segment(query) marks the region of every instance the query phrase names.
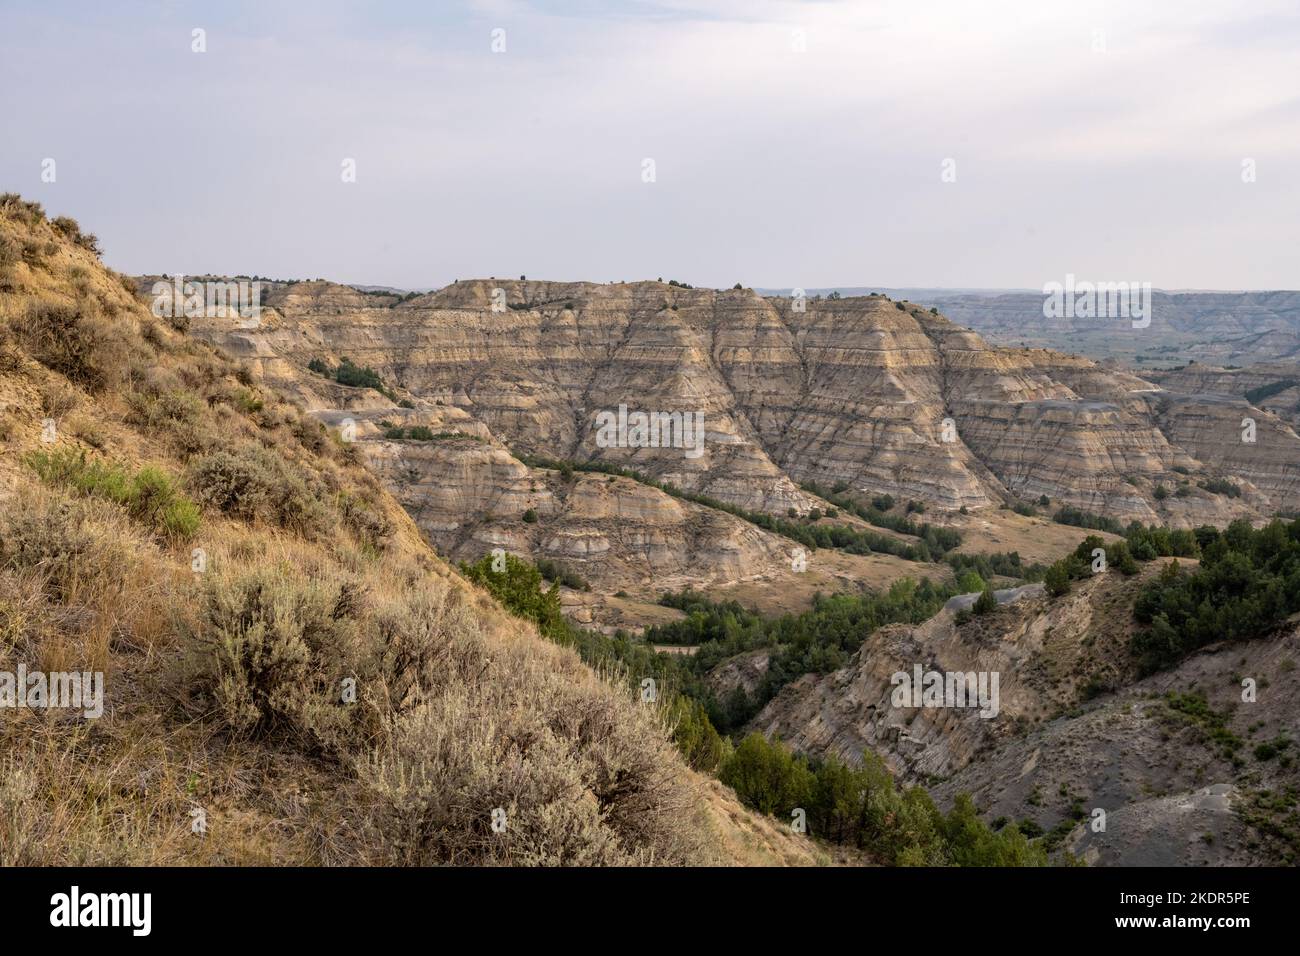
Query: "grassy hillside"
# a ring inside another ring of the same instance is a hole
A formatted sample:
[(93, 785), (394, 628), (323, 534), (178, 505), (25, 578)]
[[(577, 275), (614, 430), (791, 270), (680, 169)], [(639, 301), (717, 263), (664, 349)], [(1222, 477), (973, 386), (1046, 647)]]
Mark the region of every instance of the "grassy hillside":
[(739, 809), (728, 791), (689, 772), (671, 745), (662, 716), (508, 614), (432, 554), (409, 519), (345, 444), (291, 402), (256, 386), (244, 369), (138, 302), (129, 283), (98, 263), (95, 241), (69, 219), (47, 220), (38, 205), (0, 196), (0, 669), (104, 671), (104, 716), (86, 720), (78, 710), (0, 710), (0, 864), (455, 864), (823, 862), (814, 846)]

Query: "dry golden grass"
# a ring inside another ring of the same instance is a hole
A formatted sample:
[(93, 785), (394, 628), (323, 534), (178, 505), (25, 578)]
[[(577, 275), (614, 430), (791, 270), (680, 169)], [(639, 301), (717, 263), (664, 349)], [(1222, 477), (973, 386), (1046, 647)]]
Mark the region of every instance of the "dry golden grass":
[[(801, 861), (808, 842), (769, 833), (751, 847), (749, 813), (718, 815), (701, 802), (701, 784), (671, 747), (661, 716), (501, 609), (434, 556), (407, 515), (359, 463), (353, 449), (333, 440), (300, 407), (252, 384), (249, 371), (148, 313), (123, 279), (100, 266), (74, 223), (54, 229), (27, 204), (6, 195), (0, 202), (0, 503), (0, 669), (103, 671), (106, 685), (104, 716), (88, 721), (78, 712), (0, 709), (0, 864), (598, 864)], [(35, 472), (33, 452), (63, 452), (100, 467), (155, 468), (204, 506), (198, 527), (186, 535), (165, 533), (107, 492)], [(506, 814), (502, 833), (491, 826), (497, 808)]]

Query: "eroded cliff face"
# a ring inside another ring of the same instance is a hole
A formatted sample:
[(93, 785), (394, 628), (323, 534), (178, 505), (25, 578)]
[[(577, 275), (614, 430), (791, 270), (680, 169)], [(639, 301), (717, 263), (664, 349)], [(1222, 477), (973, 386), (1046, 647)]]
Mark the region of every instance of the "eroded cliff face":
[[(1127, 644), (1132, 625), (1130, 608), (1139, 588), (1158, 574), (1164, 562), (1153, 562), (1132, 579), (1112, 571), (1075, 584), (1067, 596), (1051, 600), (1039, 584), (998, 592), (1000, 608), (984, 616), (961, 615), (973, 604), (974, 594), (954, 598), (937, 615), (919, 625), (889, 625), (872, 633), (848, 665), (835, 672), (808, 675), (782, 690), (753, 721), (753, 728), (791, 742), (796, 749), (818, 754), (831, 753), (855, 763), (866, 748), (883, 754), (900, 777), (916, 782), (952, 776), (992, 747), (1071, 708), (1083, 698), (1085, 686), (1116, 686), (1135, 680), (1138, 674)], [(896, 673), (912, 675), (917, 664), (925, 671), (998, 673), (998, 701), (995, 715), (981, 716), (979, 707), (899, 707), (894, 698)]]
[[(492, 548), (556, 560), (591, 582), (594, 593), (565, 589), (564, 613), (587, 626), (626, 627), (680, 613), (652, 605), (658, 592), (689, 586), (729, 594), (793, 593), (822, 569), (827, 591), (884, 583), (907, 574), (947, 575), (947, 569), (882, 555), (805, 555), (813, 567), (800, 573), (797, 544), (715, 507), (694, 503), (627, 477), (533, 466), (528, 457), (617, 464), (729, 504), (780, 516), (827, 505), (799, 486), (845, 487), (860, 499), (883, 493), (925, 503), (926, 519), (963, 529), (963, 551), (1023, 550), (1028, 560), (1050, 560), (1077, 544), (1077, 537), (1033, 554), (1021, 541), (1084, 532), (1013, 514), (1004, 504), (1046, 498), (1113, 518), (1188, 527), (1300, 507), (1300, 439), (1286, 418), (1243, 398), (1274, 372), (1267, 369), (1243, 389), (1224, 369), (1208, 379), (1172, 373), (1156, 382), (1086, 359), (1040, 349), (995, 348), (938, 315), (880, 296), (795, 303), (742, 290), (695, 290), (650, 283), (604, 285), (482, 280), (403, 301), (317, 281), (273, 289), (256, 329), (215, 317), (194, 319), (189, 330), (239, 356), (252, 376), (296, 397), (341, 435), (347, 433), (441, 554), (473, 561)], [(1234, 656), (1206, 651), (1166, 675), (1140, 681), (1127, 664), (1133, 590), (1159, 568), (1153, 561), (1133, 580), (1106, 574), (1051, 602), (1031, 588), (989, 615), (959, 621), (960, 601), (921, 625), (880, 627), (843, 670), (798, 679), (767, 705), (752, 726), (805, 752), (857, 759), (867, 748), (882, 754), (902, 779), (934, 786), (941, 800), (969, 790), (987, 812), (1054, 828), (1068, 811), (1042, 796), (1063, 792), (1115, 808), (1131, 840), (1074, 832), (1068, 845), (1101, 862), (1202, 862), (1208, 844), (1186, 840), (1179, 814), (1191, 813), (1215, 839), (1216, 860), (1238, 860), (1249, 837), (1232, 810), (1258, 780), (1245, 781), (1191, 737), (1168, 747), (1166, 714), (1151, 696), (1194, 683), (1229, 686)], [(981, 717), (977, 708), (898, 708), (893, 676), (929, 670), (999, 674), (997, 717)], [(703, 449), (619, 447), (598, 441), (597, 414), (629, 410), (703, 415)], [(377, 371), (388, 391), (346, 387), (306, 369), (313, 358), (337, 365), (344, 358)], [(765, 650), (723, 662), (708, 678), (718, 691), (759, 682), (769, 661)], [(1248, 649), (1277, 673), (1298, 639), (1292, 634)], [(1257, 722), (1270, 731), (1295, 724), (1295, 710), (1274, 701)], [(393, 427), (427, 427), (427, 440), (388, 438)], [(1208, 478), (1227, 480), (1236, 497), (1199, 487)], [(1243, 439), (1243, 418), (1254, 421), (1253, 442)]]
[[(796, 544), (724, 512), (678, 499), (628, 478), (581, 472), (568, 479), (553, 470), (527, 468), (503, 448), (471, 440), (456, 439), (429, 443), (378, 441), (364, 445), (368, 458), (422, 528), (447, 553), (472, 560), (495, 548), (558, 560), (588, 580), (614, 591), (651, 583), (669, 589), (739, 581), (790, 569)], [(519, 515), (531, 509), (537, 516), (537, 522), (519, 521)]]
[[(1300, 718), (1300, 680), (1294, 667), (1300, 636), (1293, 623), (1271, 637), (1243, 644), (1209, 646), (1170, 670), (1140, 680), (1127, 651), (1133, 593), (1161, 569), (1155, 561), (1133, 579), (1111, 572), (1077, 584), (1066, 597), (1050, 599), (1030, 591), (1000, 594), (1007, 601), (994, 612), (959, 623), (955, 616), (961, 599), (922, 625), (890, 625), (873, 633), (844, 669), (806, 676), (782, 689), (750, 726), (811, 755), (833, 754), (856, 764), (866, 749), (881, 755), (900, 778), (929, 786), (942, 805), (968, 792), (988, 819), (1031, 820), (1045, 831), (1064, 827), (1066, 846), (1091, 863), (1127, 865), (1257, 864), (1271, 860), (1238, 812), (1256, 792), (1297, 786), (1300, 771), (1291, 761), (1228, 758), (1201, 729), (1171, 713), (1164, 694), (1199, 692), (1247, 747), (1290, 734)], [(899, 707), (894, 674), (912, 675), (919, 664), (923, 671), (998, 673), (997, 715), (982, 717), (978, 706)], [(1242, 699), (1242, 677), (1253, 675), (1265, 690), (1248, 703)], [(1108, 815), (1105, 831), (1090, 828), (1097, 809)], [(736, 666), (728, 660), (715, 673)]]
[(1258, 390), (1254, 405), (1271, 412), (1294, 428), (1300, 427), (1300, 359), (1255, 364), (1237, 368), (1229, 368), (1193, 363), (1176, 370), (1152, 373), (1151, 379), (1172, 392), (1187, 395), (1218, 395), (1246, 399), (1249, 394)]
[[(790, 567), (792, 544), (724, 513), (685, 502), (633, 481), (589, 474), (558, 483), (551, 471), (526, 466), (513, 453), (615, 464), (732, 505), (776, 515), (826, 506), (799, 485), (843, 486), (860, 500), (882, 493), (927, 504), (929, 520), (1041, 498), (1119, 519), (1188, 526), (1300, 507), (1300, 440), (1286, 420), (1244, 403), (1190, 395), (1078, 357), (1037, 349), (995, 348), (938, 315), (880, 296), (795, 302), (742, 290), (690, 289), (653, 282), (611, 284), (468, 280), (407, 301), (319, 281), (271, 288), (256, 328), (218, 317), (191, 320), (191, 330), (243, 358), (253, 375), (291, 394), (331, 424), (355, 423), (357, 439), (440, 549), (456, 557), (475, 557), (491, 546), (578, 562), (593, 580), (609, 583), (738, 581)], [(604, 440), (597, 417), (621, 409), (702, 419), (704, 441), (657, 448)], [(306, 370), (313, 358), (336, 364), (344, 357), (376, 370), (391, 393), (346, 387)], [(381, 423), (428, 426), (438, 442), (385, 442)], [(1230, 479), (1242, 494), (1230, 498), (1198, 487), (1208, 477)], [(1242, 442), (1241, 418), (1256, 417), (1259, 441)], [(529, 508), (543, 520), (519, 522)]]

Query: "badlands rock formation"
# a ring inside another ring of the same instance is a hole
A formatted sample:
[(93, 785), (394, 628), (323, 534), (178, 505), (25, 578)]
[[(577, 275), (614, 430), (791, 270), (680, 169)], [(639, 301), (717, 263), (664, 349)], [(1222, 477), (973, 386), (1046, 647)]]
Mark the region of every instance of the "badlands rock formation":
[[(925, 519), (962, 528), (967, 552), (1009, 550), (1008, 541), (1078, 530), (1012, 514), (1005, 505), (1048, 499), (1109, 517), (1188, 527), (1300, 508), (1300, 438), (1285, 411), (1286, 389), (1253, 406), (1244, 395), (1287, 370), (1185, 370), (1151, 379), (1079, 357), (1036, 348), (996, 348), (937, 314), (880, 296), (796, 302), (742, 290), (700, 290), (649, 282), (609, 284), (473, 280), (408, 300), (315, 281), (274, 287), (255, 329), (216, 316), (191, 320), (190, 331), (241, 357), (251, 377), (292, 394), (334, 429), (351, 437), (440, 552), (468, 560), (496, 547), (558, 561), (590, 581), (594, 593), (565, 590), (564, 612), (586, 625), (625, 626), (662, 590), (681, 587), (791, 591), (797, 544), (724, 510), (684, 499), (630, 477), (536, 466), (536, 460), (619, 465), (734, 507), (780, 516), (828, 506), (801, 486), (838, 487), (861, 502), (883, 493), (926, 505)], [(1109, 863), (1251, 861), (1242, 814), (1262, 789), (1295, 785), (1282, 761), (1243, 773), (1170, 712), (1160, 695), (1200, 688), (1248, 742), (1270, 739), (1298, 720), (1295, 633), (1232, 650), (1206, 649), (1174, 670), (1139, 681), (1128, 652), (1133, 593), (1161, 564), (1153, 561), (1135, 579), (1105, 574), (1050, 602), (1035, 588), (1007, 592), (996, 612), (968, 619), (959, 600), (922, 625), (889, 625), (872, 633), (845, 669), (798, 678), (769, 703), (751, 725), (810, 754), (880, 752), (902, 780), (930, 785), (941, 802), (968, 790), (986, 814), (1069, 833), (1067, 844), (1089, 860)], [(997, 715), (982, 718), (977, 708), (896, 708), (893, 675), (922, 671), (999, 673)], [(598, 441), (597, 416), (620, 408), (703, 415), (706, 437), (700, 456), (680, 447), (628, 447)], [(725, 661), (708, 678), (716, 691), (757, 685), (770, 659), (765, 649)], [(335, 366), (345, 358), (377, 371), (386, 390), (347, 387), (307, 369), (314, 359)], [(1242, 667), (1279, 677), (1257, 712), (1232, 707), (1231, 693)], [(1074, 826), (1079, 803), (1115, 809), (1107, 834)], [(898, 576), (947, 571), (877, 553), (869, 561), (896, 561)], [(392, 427), (426, 426), (433, 440), (390, 439)], [(1240, 492), (1232, 497), (1199, 486), (1208, 479), (1227, 480)], [(865, 568), (840, 567), (834, 580), (864, 583)]]
[[(1111, 572), (1078, 585), (1061, 600), (1023, 593), (986, 616), (957, 623), (952, 606), (921, 625), (891, 625), (873, 633), (845, 669), (804, 677), (783, 689), (753, 721), (752, 728), (782, 738), (798, 750), (858, 761), (866, 748), (880, 754), (902, 779), (931, 786), (940, 803), (969, 792), (988, 819), (1029, 820), (1046, 831), (1063, 826), (1070, 835), (1066, 845), (1090, 862), (1133, 865), (1258, 864), (1272, 858), (1241, 818), (1260, 791), (1282, 792), (1300, 783), (1300, 770), (1293, 761), (1259, 760), (1253, 746), (1292, 733), (1300, 720), (1299, 631), (1292, 625), (1271, 639), (1209, 647), (1170, 670), (1138, 680), (1126, 649), (1133, 592), (1160, 570), (1158, 561), (1131, 580)], [(911, 672), (918, 663), (924, 671), (998, 672), (1000, 700), (996, 717), (982, 718), (977, 708), (902, 708), (895, 706), (893, 674)], [(1202, 727), (1172, 711), (1164, 695), (1197, 692), (1245, 744), (1235, 760), (1226, 756)], [(1263, 689), (1254, 702), (1242, 702), (1241, 678), (1254, 675)], [(1095, 808), (1109, 814), (1105, 831), (1093, 831), (1089, 825)]]
[(1254, 402), (1258, 407), (1269, 411), (1290, 424), (1293, 428), (1300, 427), (1300, 359), (1256, 364), (1238, 368), (1222, 368), (1217, 366), (1192, 363), (1177, 370), (1150, 373), (1150, 379), (1171, 391), (1189, 395), (1201, 395), (1210, 394), (1245, 399), (1250, 392), (1261, 389), (1265, 394)]
[[(826, 505), (800, 488), (803, 483), (844, 487), (861, 501), (882, 493), (927, 504), (931, 521), (1041, 498), (1116, 518), (1188, 526), (1300, 507), (1300, 440), (1288, 422), (1239, 398), (1205, 399), (1073, 356), (1037, 349), (995, 348), (939, 315), (879, 295), (847, 299), (764, 298), (749, 290), (692, 289), (652, 282), (610, 284), (468, 280), (408, 300), (319, 281), (272, 287), (256, 329), (218, 317), (192, 320), (191, 330), (244, 358), (253, 375), (293, 394), (333, 425), (353, 421), (365, 449), (439, 548), (457, 557), (476, 557), (489, 547), (516, 548), (577, 563), (591, 579), (609, 582), (704, 582), (770, 574), (790, 564), (792, 545), (726, 513), (678, 500), (635, 481), (588, 474), (573, 483), (519, 461), (514, 452), (558, 460), (613, 463), (731, 505), (780, 516)], [(620, 409), (702, 416), (705, 439), (698, 455), (685, 447), (627, 447), (601, 440), (597, 417)], [(343, 386), (306, 370), (313, 358), (336, 364), (344, 357), (377, 371), (391, 394)], [(427, 426), (444, 437), (436, 442), (384, 441), (381, 423)], [(1198, 478), (1229, 478), (1242, 492), (1234, 499), (1200, 489)], [(1241, 420), (1256, 419), (1259, 441), (1242, 442)], [(518, 520), (530, 508), (541, 519), (534, 525)]]
[[(890, 292), (937, 309), (955, 322), (974, 329), (998, 344), (1028, 343), (1098, 355), (1143, 355), (1150, 361), (1172, 364), (1194, 358), (1197, 362), (1242, 364), (1294, 359), (1300, 352), (1300, 291), (1152, 293), (1152, 314), (1149, 326), (1134, 328), (1131, 322), (1120, 319), (1072, 315), (1044, 316), (1044, 296), (1040, 291), (968, 292), (930, 289)], [(1064, 277), (1048, 277), (1060, 282)]]

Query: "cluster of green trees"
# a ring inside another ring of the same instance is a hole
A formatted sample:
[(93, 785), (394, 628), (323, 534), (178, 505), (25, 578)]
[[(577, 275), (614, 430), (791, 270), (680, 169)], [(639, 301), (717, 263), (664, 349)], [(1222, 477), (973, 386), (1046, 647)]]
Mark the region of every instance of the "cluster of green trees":
[(1135, 522), (1125, 532), (1125, 540), (1134, 558), (1139, 561), (1147, 561), (1170, 556), (1195, 558), (1200, 555), (1202, 539), (1207, 542), (1218, 532), (1207, 525), (1196, 532), (1186, 529), (1171, 530), (1163, 527), (1145, 526)]
[(940, 557), (960, 545), (962, 541), (961, 532), (924, 523), (917, 523), (905, 515), (890, 514), (895, 502), (891, 495), (875, 496), (869, 505), (861, 504), (843, 493), (849, 489), (847, 483), (840, 482), (828, 491), (814, 482), (806, 482), (800, 486), (810, 493), (822, 498), (842, 510), (855, 515), (873, 525), (922, 539), (933, 557)]
[(1090, 535), (1081, 542), (1073, 552), (1045, 569), (1042, 578), (1048, 592), (1056, 597), (1068, 592), (1072, 581), (1089, 577), (1093, 572), (1094, 552), (1099, 548), (1105, 553), (1105, 567), (1127, 575), (1136, 574), (1139, 570), (1138, 561), (1146, 562), (1159, 557), (1199, 557), (1202, 541), (1219, 532), (1207, 526), (1194, 532), (1186, 529), (1175, 530), (1133, 522), (1124, 532), (1124, 539), (1109, 544), (1097, 535)]
[(1101, 550), (1104, 554), (1104, 570), (1114, 570), (1126, 576), (1136, 574), (1139, 568), (1126, 541), (1107, 543), (1099, 536), (1091, 535), (1082, 541), (1072, 553), (1048, 567), (1044, 577), (1045, 586), (1050, 594), (1058, 596), (1067, 592), (1072, 581), (1089, 577), (1094, 573), (1094, 552)]
[[(698, 645), (696, 655), (680, 658), (697, 679), (709, 718), (722, 732), (730, 732), (748, 721), (787, 684), (807, 673), (821, 673), (843, 667), (869, 634), (886, 623), (919, 623), (931, 617), (955, 593), (951, 587), (924, 580), (903, 579), (894, 583), (886, 593), (815, 595), (809, 610), (768, 619), (734, 601), (716, 603), (693, 591), (665, 597), (661, 602), (687, 612), (684, 619), (646, 629), (645, 640), (651, 644)], [(722, 700), (709, 691), (702, 677), (720, 662), (736, 654), (762, 648), (771, 650), (768, 668), (760, 684), (750, 694), (738, 686)]]
[(861, 849), (885, 865), (1042, 866), (1050, 861), (1041, 843), (1031, 843), (1016, 827), (995, 832), (980, 820), (969, 795), (959, 795), (947, 816), (939, 811), (925, 790), (918, 786), (900, 790), (881, 759), (867, 750), (859, 767), (853, 767), (833, 757), (815, 760), (792, 754), (784, 745), (755, 733), (745, 739), (722, 761), (717, 774), (747, 806), (790, 822), (801, 809), (808, 834), (812, 836)]
[(378, 373), (368, 366), (358, 366), (346, 357), (342, 357), (338, 367), (333, 367), (323, 360), (314, 357), (308, 364), (308, 369), (327, 378), (331, 379), (344, 386), (373, 389), (406, 408), (410, 403), (399, 399), (397, 395), (385, 385)]
[(909, 561), (928, 562), (934, 559), (926, 541), (919, 541), (915, 545), (888, 536), (843, 525), (830, 525), (803, 523), (773, 517), (763, 513), (751, 513), (744, 516), (753, 523), (767, 530), (775, 532), (811, 548), (825, 547), (838, 549), (852, 554), (865, 555), (875, 552), (891, 554)]
[(1053, 515), (1053, 522), (1093, 530), (1100, 530), (1120, 535), (1123, 531), (1123, 527), (1117, 520), (1108, 516), (1096, 515), (1071, 506), (1063, 506)]
[[(946, 562), (962, 580), (967, 572), (973, 571), (985, 582), (990, 581), (996, 576), (1011, 578), (1027, 581), (1041, 580), (1046, 569), (1042, 564), (1024, 564), (1018, 551), (993, 553), (963, 553), (947, 555)], [(959, 593), (966, 593), (983, 588), (981, 583), (978, 587), (963, 587)]]
[(1125, 530), (1123, 540), (1107, 544), (1098, 536), (1088, 536), (1072, 553), (1049, 567), (1043, 577), (1047, 589), (1053, 596), (1067, 593), (1072, 581), (1091, 576), (1094, 549), (1104, 549), (1107, 569), (1130, 575), (1137, 573), (1139, 563), (1162, 557), (1199, 558), (1199, 566), (1189, 573), (1175, 561), (1165, 566), (1156, 580), (1146, 585), (1134, 603), (1134, 617), (1148, 628), (1133, 635), (1130, 646), (1146, 672), (1170, 666), (1201, 646), (1220, 640), (1245, 640), (1265, 635), (1300, 608), (1300, 520), (1276, 519), (1258, 530), (1245, 520), (1235, 521), (1222, 531), (1210, 526), (1176, 530), (1133, 523)]
[[(811, 549), (823, 547), (840, 549), (852, 554), (888, 553), (910, 561), (928, 562), (934, 559), (927, 540), (919, 540), (915, 545), (881, 534), (841, 525), (814, 524), (775, 517), (764, 512), (753, 511), (707, 496), (685, 491), (670, 483), (660, 481), (640, 472), (605, 462), (594, 461), (582, 462), (558, 461), (515, 451), (515, 457), (530, 467), (557, 470), (567, 477), (578, 471), (608, 474), (633, 479), (677, 498), (729, 513), (764, 529), (791, 539)], [(945, 531), (935, 528), (936, 534)]]
[(1158, 669), (1174, 663), (1197, 648), (1218, 640), (1247, 640), (1267, 633), (1300, 608), (1300, 520), (1288, 522), (1278, 519), (1257, 530), (1244, 520), (1234, 522), (1221, 532), (1208, 526), (1195, 531), (1201, 561), (1195, 571), (1185, 572), (1175, 561), (1163, 569), (1158, 579), (1145, 587), (1135, 603), (1134, 614), (1149, 629), (1133, 636), (1132, 648), (1147, 669)]
[(377, 424), (384, 429), (384, 437), (390, 440), (439, 441), (461, 439), (467, 439), (477, 442), (483, 442), (478, 436), (458, 431), (442, 431), (435, 433), (427, 426), (422, 425), (404, 426), (398, 426), (387, 420), (380, 420)]
[[(584, 591), (591, 591), (590, 584), (583, 578), (565, 564), (550, 559), (538, 557), (536, 561), (536, 567), (543, 578), (548, 581), (558, 583), (575, 590)], [(525, 512), (525, 519), (529, 513)]]
[(1235, 498), (1241, 497), (1241, 489), (1232, 482), (1222, 478), (1211, 478), (1200, 482), (1199, 487), (1214, 494)]
[[(433, 441), (437, 437), (429, 427), (422, 425), (417, 425), (408, 427), (398, 426), (388, 427), (384, 433), (384, 438), (392, 440)], [(450, 432), (443, 435), (450, 436)]]
[[(750, 807), (792, 822), (795, 809), (804, 811), (809, 835), (862, 850), (881, 863), (901, 865), (1036, 866), (1050, 862), (1043, 841), (1031, 841), (1016, 827), (995, 832), (981, 821), (969, 796), (959, 795), (950, 813), (942, 814), (922, 787), (899, 789), (881, 759), (868, 751), (857, 768), (834, 758), (812, 759), (792, 754), (784, 745), (753, 734), (737, 745), (718, 732), (714, 720), (717, 705), (703, 676), (723, 658), (754, 646), (774, 646), (773, 667), (788, 680), (816, 661), (834, 667), (875, 627), (893, 620), (921, 621), (933, 614), (950, 593), (927, 582), (899, 582), (887, 595), (818, 597), (810, 611), (769, 621), (731, 601), (721, 605), (691, 590), (665, 596), (662, 603), (687, 611), (687, 620), (648, 632), (646, 641), (635, 641), (623, 632), (610, 636), (572, 626), (561, 614), (557, 583), (545, 588), (542, 575), (532, 563), (509, 554), (460, 565), (464, 575), (489, 591), (511, 612), (534, 622), (544, 636), (575, 649), (590, 665), (608, 674), (622, 674), (636, 687), (648, 676), (656, 682), (657, 699), (684, 759), (696, 770), (717, 774)], [(650, 643), (701, 643), (695, 657), (655, 653)], [(767, 686), (759, 692), (764, 701), (775, 691)], [(753, 701), (742, 708), (752, 714)]]
[(1257, 405), (1263, 400), (1300, 384), (1300, 380), (1292, 379), (1284, 379), (1256, 387), (1245, 392), (1245, 397), (1250, 404)]
[(531, 563), (508, 553), (499, 557), (488, 555), (473, 564), (461, 563), (460, 570), (470, 580), (483, 587), (514, 615), (532, 621), (544, 637), (575, 649), (584, 661), (603, 674), (621, 675), (638, 690), (645, 678), (654, 680), (656, 698), (670, 720), (675, 721), (674, 742), (693, 769), (712, 773), (730, 750), (730, 743), (715, 730), (701, 701), (707, 692), (706, 684), (687, 666), (691, 658), (657, 653), (646, 643), (634, 641), (624, 632), (611, 636), (571, 625), (561, 612), (558, 580), (546, 588), (541, 571)]

